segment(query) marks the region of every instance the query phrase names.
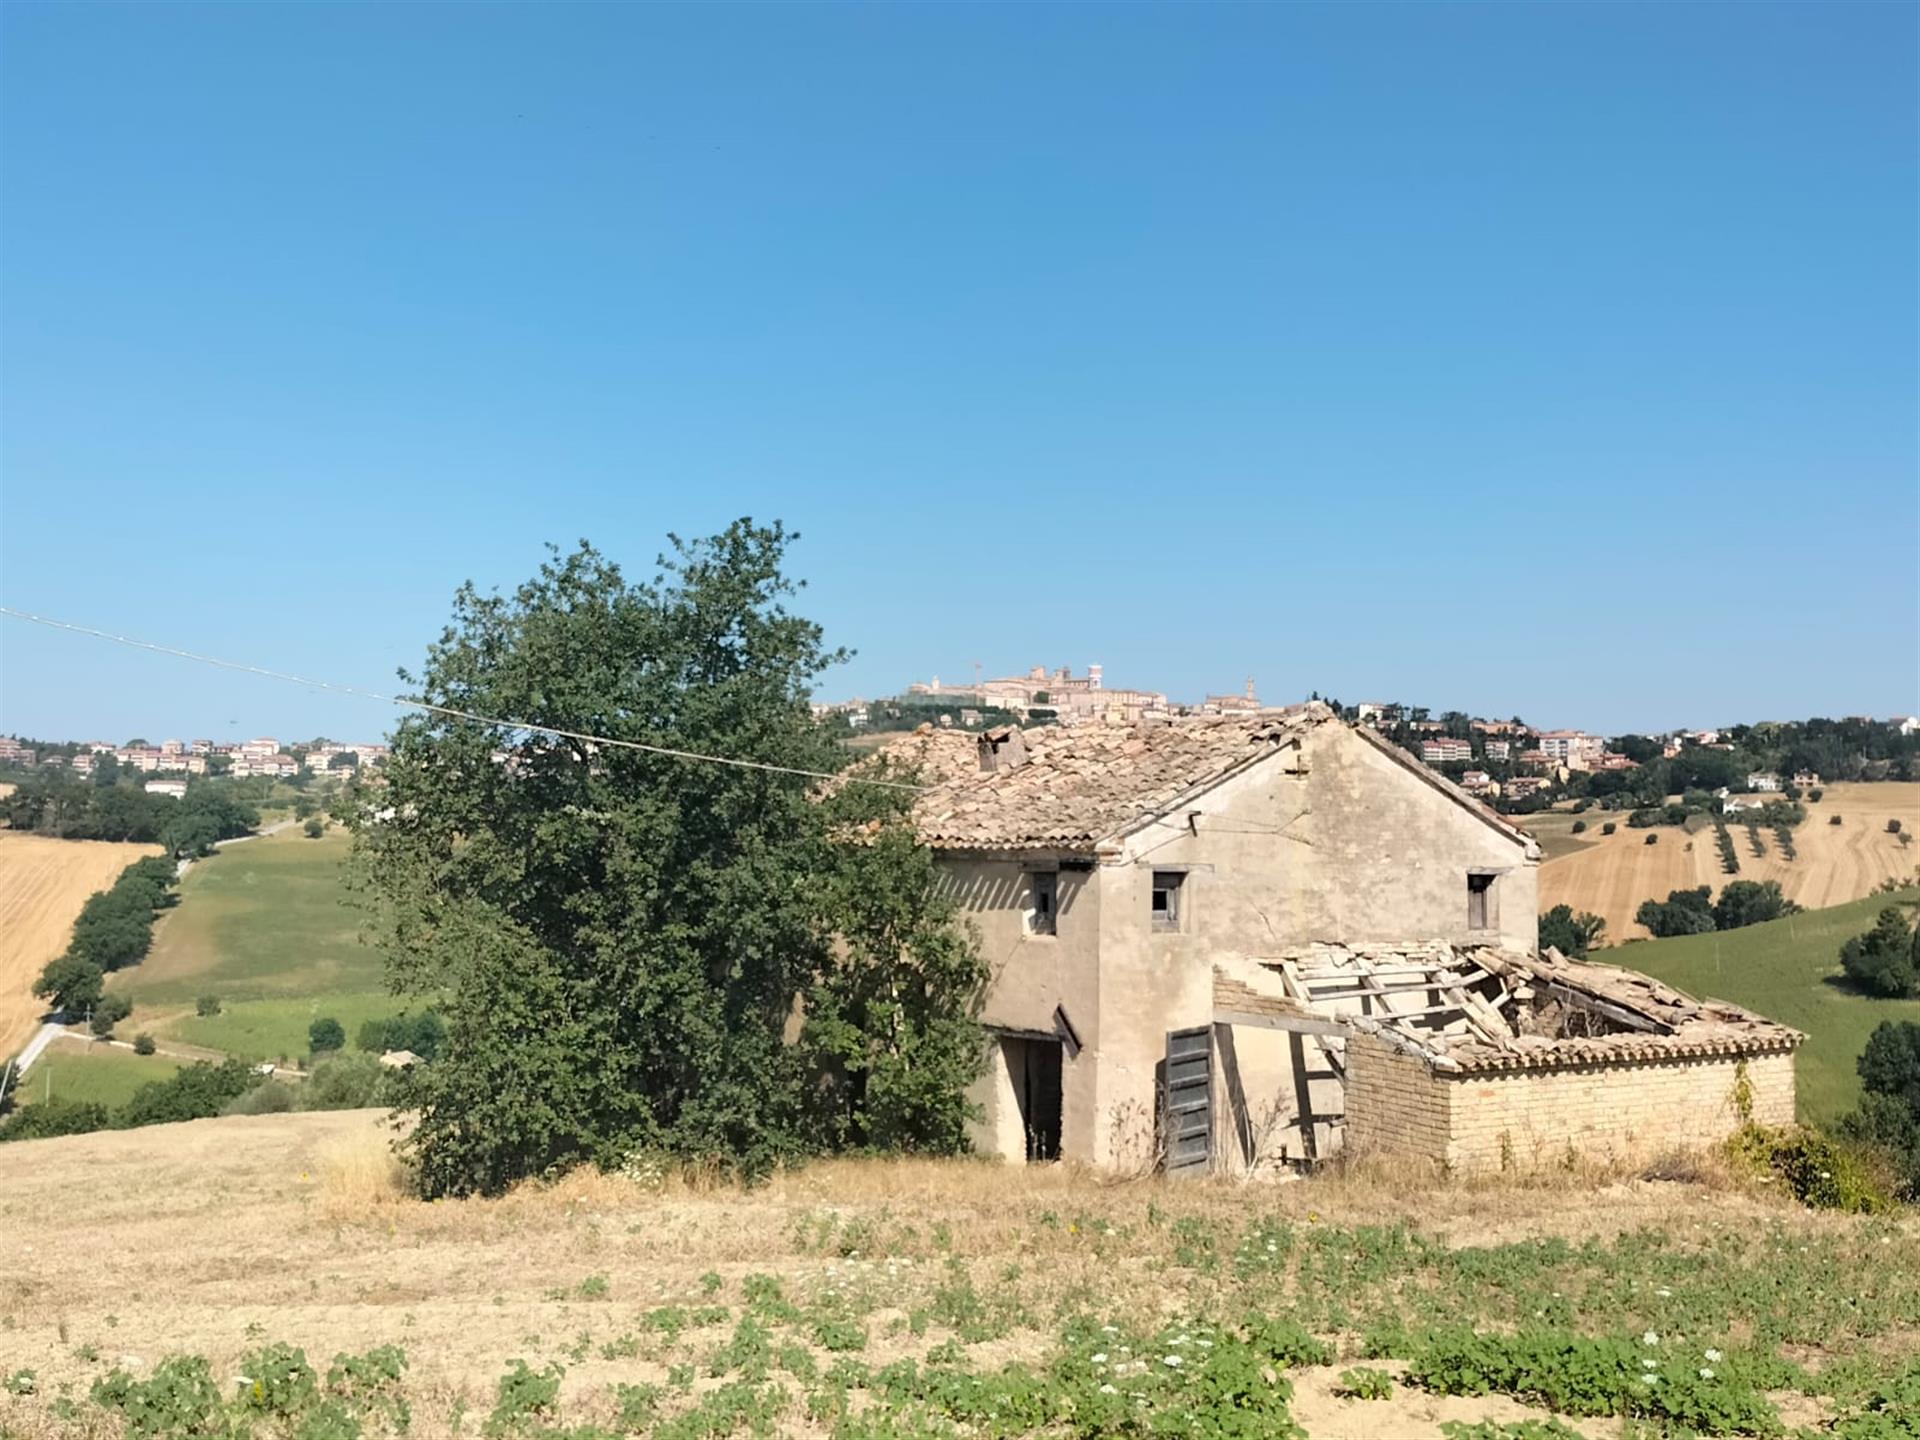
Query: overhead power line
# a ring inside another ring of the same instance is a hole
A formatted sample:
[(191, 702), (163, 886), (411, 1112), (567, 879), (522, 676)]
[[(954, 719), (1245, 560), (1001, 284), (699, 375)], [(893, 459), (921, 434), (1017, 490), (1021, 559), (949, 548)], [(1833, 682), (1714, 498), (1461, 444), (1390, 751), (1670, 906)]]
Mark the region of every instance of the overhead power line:
[(630, 749), (669, 758), (825, 780), (838, 780), (918, 793), (928, 788), (899, 781), (886, 781), (734, 757), (715, 755), (628, 739), (596, 735), (514, 719), (487, 716), (404, 696), (388, 695), (361, 687), (309, 678), (248, 663), (232, 661), (56, 619), (0, 605), (0, 615), (133, 648), (221, 668), (481, 724), (600, 745)]

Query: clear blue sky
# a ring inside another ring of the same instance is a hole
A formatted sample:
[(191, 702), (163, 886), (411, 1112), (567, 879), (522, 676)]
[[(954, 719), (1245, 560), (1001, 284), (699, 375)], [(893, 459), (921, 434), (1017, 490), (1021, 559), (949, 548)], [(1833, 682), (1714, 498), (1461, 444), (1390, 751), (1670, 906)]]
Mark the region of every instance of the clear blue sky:
[[(569, 7), (22, 5), (5, 7), (0, 597), (17, 607), (379, 689), (422, 654), (460, 580), (510, 586), (538, 564), (541, 541), (586, 538), (643, 572), (669, 530), (705, 534), (744, 512), (797, 525), (809, 607), (859, 658), (827, 681), (830, 695), (888, 693), (912, 679), (1068, 663), (1191, 698), (1256, 676), (1265, 697), (1399, 698), (1608, 730), (1748, 718), (1920, 710), (1920, 290), (1917, 286), (1916, 12), (1910, 5)], [(383, 711), (0, 622), (0, 729), (52, 736), (378, 734)]]

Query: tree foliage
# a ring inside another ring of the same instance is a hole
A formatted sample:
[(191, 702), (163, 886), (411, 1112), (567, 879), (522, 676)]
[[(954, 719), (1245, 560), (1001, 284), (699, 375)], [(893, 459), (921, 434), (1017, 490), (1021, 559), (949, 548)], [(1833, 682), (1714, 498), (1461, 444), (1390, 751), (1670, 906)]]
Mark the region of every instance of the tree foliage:
[(1785, 897), (1778, 882), (1732, 881), (1725, 885), (1713, 908), (1715, 927), (1720, 930), (1730, 930), (1768, 921), (1798, 912), (1799, 906)]
[(1849, 981), (1876, 997), (1899, 998), (1912, 994), (1920, 977), (1920, 937), (1898, 907), (1890, 906), (1881, 910), (1872, 929), (1845, 942), (1840, 953), (1841, 966)]
[[(105, 974), (143, 959), (149, 949), (155, 912), (175, 902), (172, 890), (176, 875), (173, 865), (161, 857), (147, 857), (125, 868), (110, 889), (90, 895), (75, 921), (68, 949), (44, 968), (32, 991), (52, 1007), (74, 1017), (101, 1006)], [(130, 1012), (121, 1008), (106, 1021), (107, 1027)]]
[(1696, 888), (1671, 891), (1665, 902), (1644, 901), (1636, 913), (1636, 921), (1657, 937), (1663, 937), (1712, 932), (1716, 927), (1713, 911), (1711, 887), (1702, 886)]
[[(785, 608), (796, 587), (782, 572), (790, 532), (741, 520), (713, 539), (674, 543), (658, 577), (636, 585), (590, 546), (552, 555), (533, 578), (505, 597), (464, 588), (415, 688), (430, 703), (658, 747), (739, 758), (767, 768), (699, 763), (646, 749), (593, 744), (432, 713), (406, 720), (396, 734), (380, 811), (355, 814), (356, 872), (389, 928), (395, 988), (434, 998), (448, 1025), (441, 1057), (414, 1078), (420, 1118), (412, 1140), (429, 1194), (479, 1192), (583, 1161), (616, 1162), (643, 1148), (721, 1159), (750, 1172), (815, 1148), (863, 1143), (957, 1149), (961, 1092), (977, 1072), (983, 1046), (971, 1019), (983, 977), (979, 961), (904, 840), (873, 785), (850, 785), (828, 804), (804, 771), (832, 771), (843, 755), (808, 713), (810, 683), (836, 659), (816, 625)], [(866, 836), (866, 851), (850, 855), (847, 834)]]
[(1585, 912), (1576, 913), (1569, 904), (1553, 906), (1540, 917), (1538, 929), (1538, 943), (1542, 949), (1552, 946), (1571, 958), (1582, 958), (1600, 942), (1606, 923), (1603, 917)]

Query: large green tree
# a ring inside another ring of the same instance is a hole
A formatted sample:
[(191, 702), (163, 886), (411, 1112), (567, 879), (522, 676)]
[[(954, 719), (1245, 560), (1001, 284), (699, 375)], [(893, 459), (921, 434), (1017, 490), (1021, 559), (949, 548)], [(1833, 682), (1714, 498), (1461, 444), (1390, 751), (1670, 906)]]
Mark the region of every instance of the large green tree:
[[(977, 1070), (982, 1046), (970, 1019), (982, 978), (977, 954), (933, 895), (930, 866), (881, 864), (900, 822), (882, 815), (893, 792), (856, 783), (823, 804), (817, 773), (835, 770), (844, 756), (808, 713), (811, 682), (841, 654), (826, 647), (820, 627), (786, 608), (796, 586), (782, 573), (790, 532), (741, 520), (713, 539), (674, 543), (654, 580), (635, 584), (589, 545), (551, 558), (510, 596), (460, 589), (452, 620), (412, 682), (420, 699), (440, 708), (401, 724), (377, 799), (355, 818), (357, 872), (388, 928), (395, 989), (430, 997), (448, 1025), (441, 1057), (414, 1075), (415, 1149), (428, 1193), (483, 1192), (584, 1160), (608, 1163), (649, 1147), (755, 1169), (820, 1146), (870, 1142), (957, 1148), (959, 1094)], [(497, 719), (631, 742), (611, 745), (493, 722)], [(900, 891), (878, 895), (849, 881), (856, 872)], [(702, 763), (665, 750), (731, 757), (749, 764)]]

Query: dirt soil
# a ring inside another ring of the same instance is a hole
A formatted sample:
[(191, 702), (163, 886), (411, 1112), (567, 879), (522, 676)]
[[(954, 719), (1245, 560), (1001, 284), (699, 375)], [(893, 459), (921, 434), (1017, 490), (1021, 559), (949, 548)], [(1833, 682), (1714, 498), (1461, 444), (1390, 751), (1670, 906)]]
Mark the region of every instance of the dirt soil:
[[(709, 1271), (732, 1299), (746, 1274), (773, 1273), (795, 1291), (851, 1269), (904, 1290), (936, 1280), (943, 1258), (842, 1258), (799, 1241), (817, 1216), (874, 1216), (936, 1235), (988, 1285), (1015, 1264), (1048, 1277), (1049, 1294), (1087, 1286), (1117, 1315), (1162, 1316), (1170, 1303), (1163, 1274), (1132, 1256), (1103, 1263), (1071, 1234), (1066, 1217), (1096, 1213), (1123, 1227), (1149, 1224), (1152, 1212), (1242, 1224), (1250, 1206), (1298, 1221), (1413, 1222), (1455, 1245), (1496, 1243), (1521, 1236), (1607, 1237), (1641, 1226), (1813, 1223), (1799, 1212), (1689, 1185), (1632, 1181), (1601, 1186), (1424, 1188), (1347, 1178), (1249, 1187), (1220, 1181), (1115, 1181), (1066, 1167), (1011, 1169), (979, 1162), (829, 1161), (757, 1188), (661, 1189), (589, 1173), (494, 1200), (423, 1203), (401, 1192), (383, 1117), (364, 1111), (237, 1118), (7, 1145), (0, 1152), (0, 1232), (7, 1240), (0, 1295), (7, 1366), (34, 1368), (43, 1397), (66, 1385), (77, 1396), (116, 1364), (141, 1373), (171, 1353), (205, 1354), (224, 1377), (246, 1350), (275, 1339), (299, 1345), (322, 1364), (335, 1353), (392, 1342), (408, 1351), (416, 1436), (441, 1437), (464, 1402), (469, 1434), (490, 1406), (493, 1384), (516, 1355), (541, 1364), (557, 1346), (591, 1329), (594, 1344), (568, 1365), (563, 1402), (594, 1404), (616, 1383), (663, 1378), (658, 1359), (607, 1359), (598, 1347), (659, 1304), (700, 1305)], [(1336, 1366), (1296, 1371), (1297, 1413), (1316, 1440), (1438, 1436), (1441, 1420), (1516, 1419), (1535, 1412), (1506, 1398), (1447, 1399), (1400, 1387), (1391, 1401), (1359, 1402), (1335, 1396)], [(55, 1435), (44, 1409), (0, 1395), (0, 1434)], [(879, 1365), (941, 1337), (889, 1338), (886, 1310), (873, 1315), (874, 1345), (860, 1358)], [(1021, 1331), (974, 1351), (980, 1361), (1036, 1355), (1051, 1337)], [(1615, 1423), (1580, 1422), (1592, 1440), (1618, 1433)], [(825, 1434), (791, 1414), (783, 1434)], [(584, 1278), (596, 1277), (602, 1299), (583, 1301)]]
[(71, 937), (71, 927), (83, 903), (95, 892), (110, 887), (124, 868), (142, 857), (163, 853), (159, 846), (68, 840), (0, 831), (0, 1058), (14, 1054), (31, 1036), (45, 1007), (31, 995), (31, 986), (46, 963), (64, 951)]
[[(1770, 829), (1758, 830), (1765, 856), (1754, 856), (1746, 827), (1734, 816), (1728, 826), (1741, 865), (1737, 875), (1723, 873), (1713, 827), (1688, 835), (1678, 827), (1629, 828), (1624, 814), (1591, 810), (1583, 816), (1591, 828), (1579, 839), (1591, 842), (1543, 861), (1540, 872), (1541, 910), (1563, 903), (1605, 918), (1608, 944), (1648, 935), (1633, 919), (1643, 900), (1664, 900), (1671, 890), (1708, 885), (1717, 892), (1729, 880), (1778, 881), (1787, 897), (1810, 909), (1839, 905), (1869, 895), (1886, 878), (1911, 878), (1920, 862), (1920, 842), (1905, 844), (1886, 828), (1889, 819), (1899, 819), (1905, 831), (1920, 829), (1920, 782), (1841, 783), (1824, 788), (1822, 801), (1805, 804), (1809, 818), (1793, 831), (1795, 858), (1787, 860)], [(1600, 825), (1610, 819), (1619, 826), (1614, 836), (1599, 836)], [(1659, 836), (1656, 844), (1645, 844), (1649, 834)], [(1828, 823), (1837, 813), (1842, 824)]]

